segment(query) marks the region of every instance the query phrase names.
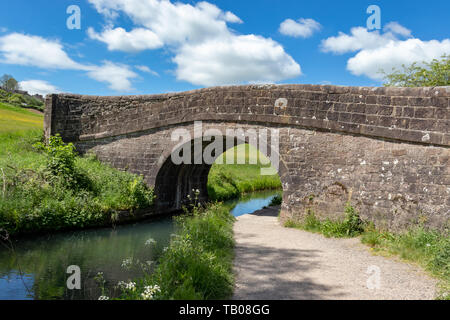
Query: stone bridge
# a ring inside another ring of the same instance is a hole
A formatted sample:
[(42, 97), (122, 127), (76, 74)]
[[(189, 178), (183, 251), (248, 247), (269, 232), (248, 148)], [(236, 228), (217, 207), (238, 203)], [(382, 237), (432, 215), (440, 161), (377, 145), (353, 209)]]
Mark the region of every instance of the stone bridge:
[[(207, 198), (206, 184), (210, 166), (206, 164), (173, 164), (170, 154), (177, 143), (170, 139), (176, 129), (186, 129), (194, 136), (194, 122), (202, 121), (203, 130), (240, 128), (245, 130), (266, 128), (279, 130), (279, 149), (269, 146), (266, 156), (279, 152), (279, 172), (284, 190), (281, 216), (285, 219), (303, 217), (310, 208), (322, 217), (335, 217), (343, 213), (346, 202), (351, 201), (363, 218), (375, 222), (377, 226), (397, 230), (419, 222), (441, 229), (448, 225), (450, 206), (450, 138), (449, 87), (425, 88), (383, 88), (304, 85), (251, 85), (202, 89), (180, 93), (140, 96), (103, 97), (66, 94), (50, 95), (46, 98), (45, 121), (45, 137), (59, 133), (66, 142), (74, 142), (81, 153), (94, 152), (100, 160), (120, 169), (143, 175), (147, 183), (155, 188), (158, 211), (178, 210), (190, 190), (199, 188), (203, 201)], [(244, 137), (233, 140), (234, 144), (253, 143)], [(194, 139), (185, 143), (195, 144)]]

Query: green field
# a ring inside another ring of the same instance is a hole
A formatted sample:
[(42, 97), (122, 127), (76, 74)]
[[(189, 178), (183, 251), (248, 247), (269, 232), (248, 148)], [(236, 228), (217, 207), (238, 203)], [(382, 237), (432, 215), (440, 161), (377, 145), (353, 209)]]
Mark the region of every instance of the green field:
[(43, 115), (37, 114), (25, 109), (0, 102), (0, 133), (24, 131), (36, 129), (43, 129)]
[[(229, 150), (220, 157), (212, 167), (209, 175), (208, 184), (208, 192), (211, 199), (221, 201), (238, 197), (243, 194), (262, 190), (281, 189), (281, 181), (275, 169), (272, 168), (267, 158), (252, 146), (246, 145), (241, 145)], [(261, 175), (261, 168), (270, 168), (272, 175)], [(233, 164), (226, 164), (227, 154), (231, 154), (230, 159), (234, 158)]]

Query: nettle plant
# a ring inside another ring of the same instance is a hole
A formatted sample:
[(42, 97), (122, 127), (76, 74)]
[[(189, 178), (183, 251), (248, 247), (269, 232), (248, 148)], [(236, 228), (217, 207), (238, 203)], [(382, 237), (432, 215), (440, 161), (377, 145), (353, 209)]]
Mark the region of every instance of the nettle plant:
[(43, 152), (47, 155), (46, 160), (46, 168), (50, 176), (51, 180), (61, 182), (68, 185), (72, 185), (76, 183), (77, 179), (77, 174), (75, 164), (76, 157), (75, 146), (71, 143), (65, 144), (59, 134), (50, 137), (47, 145), (41, 142), (34, 144), (35, 148)]

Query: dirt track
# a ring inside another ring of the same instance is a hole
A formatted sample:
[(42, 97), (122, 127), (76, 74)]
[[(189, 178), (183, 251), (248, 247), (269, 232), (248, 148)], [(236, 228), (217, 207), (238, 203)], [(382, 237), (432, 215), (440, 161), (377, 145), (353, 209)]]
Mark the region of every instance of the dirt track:
[[(236, 286), (233, 299), (275, 300), (348, 299), (368, 300), (383, 299), (433, 299), (435, 295), (436, 281), (417, 267), (388, 258), (372, 255), (367, 246), (361, 244), (359, 239), (328, 239), (320, 235), (282, 227), (277, 218), (278, 208), (268, 208), (252, 214), (239, 217), (234, 227), (236, 243), (235, 271), (236, 275)], [(380, 270), (379, 277), (375, 274)]]

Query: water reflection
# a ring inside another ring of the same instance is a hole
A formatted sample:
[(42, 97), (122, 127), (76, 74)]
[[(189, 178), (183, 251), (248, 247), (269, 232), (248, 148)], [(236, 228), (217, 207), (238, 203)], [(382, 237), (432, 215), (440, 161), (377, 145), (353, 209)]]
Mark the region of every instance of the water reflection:
[[(22, 239), (14, 243), (14, 251), (0, 249), (0, 299), (97, 299), (101, 294), (99, 287), (94, 278), (98, 272), (103, 272), (107, 288), (112, 290), (119, 281), (127, 281), (142, 275), (142, 268), (135, 266), (129, 269), (122, 267), (123, 261), (130, 258), (135, 262), (139, 261), (143, 263), (157, 259), (164, 247), (168, 245), (173, 228), (172, 219), (168, 219), (123, 226), (113, 229), (101, 229), (58, 234), (32, 239)], [(69, 265), (78, 265), (81, 270), (82, 290), (68, 290), (66, 286), (67, 275), (66, 270)], [(155, 245), (146, 245), (147, 240), (151, 238), (157, 241)], [(21, 277), (17, 270), (21, 270), (25, 277)]]
[[(122, 267), (124, 260), (131, 259), (135, 262), (139, 261), (144, 264), (149, 261), (156, 261), (170, 241), (170, 236), (173, 232), (173, 223), (171, 218), (161, 220), (142, 222), (130, 225), (120, 226), (115, 229), (109, 228), (56, 234), (52, 235), (22, 239), (13, 243), (13, 250), (7, 250), (0, 246), (0, 300), (13, 299), (97, 299), (102, 293), (94, 278), (98, 272), (103, 272), (106, 283), (106, 287), (113, 297), (119, 293), (114, 288), (119, 281), (127, 281), (135, 279), (143, 274), (142, 268), (135, 265), (130, 268)], [(268, 191), (249, 194), (238, 200), (226, 202), (234, 216), (238, 216), (259, 210), (268, 205), (274, 196), (281, 192), (275, 191)], [(81, 270), (81, 290), (68, 290), (66, 284), (67, 279), (70, 274), (65, 273), (70, 265), (78, 265)], [(154, 245), (149, 239), (154, 239), (157, 243)]]
[(272, 200), (276, 195), (280, 195), (282, 193), (279, 191), (265, 191), (261, 192), (257, 192), (246, 195), (240, 199), (227, 202), (232, 208), (231, 213), (236, 217), (247, 214), (249, 214), (268, 206)]

